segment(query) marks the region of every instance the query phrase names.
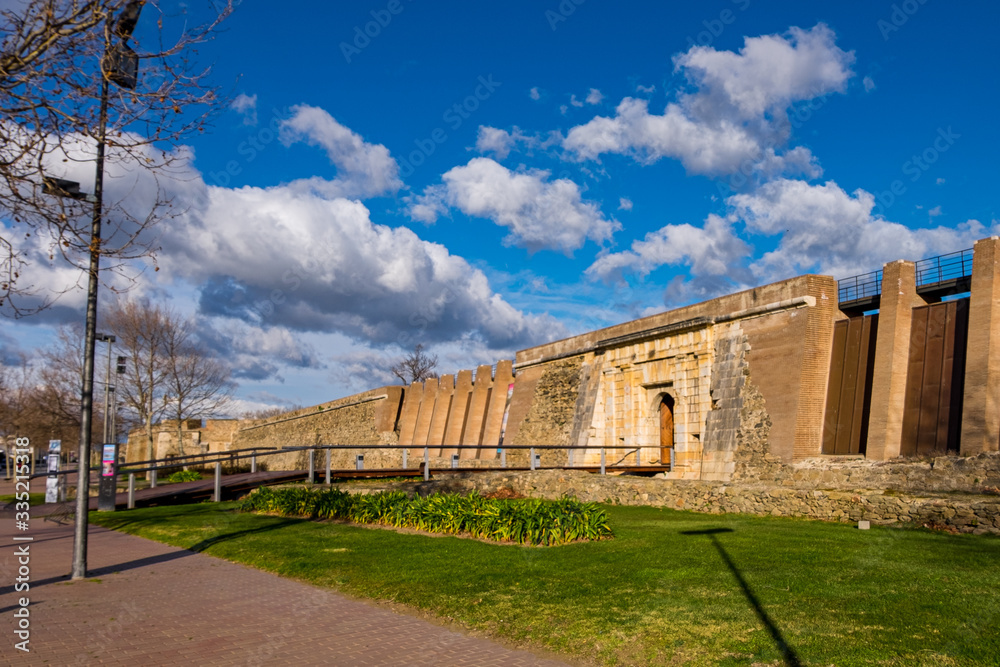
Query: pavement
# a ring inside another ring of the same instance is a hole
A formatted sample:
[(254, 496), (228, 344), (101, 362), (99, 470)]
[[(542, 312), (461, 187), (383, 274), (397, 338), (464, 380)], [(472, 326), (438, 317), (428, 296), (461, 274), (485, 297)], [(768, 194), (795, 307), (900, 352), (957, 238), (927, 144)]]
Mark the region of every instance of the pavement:
[[(34, 507), (27, 530), (19, 530), (13, 510), (0, 511), (0, 665), (333, 665), (356, 666), (410, 665), (489, 666), (555, 666), (568, 664), (476, 637), (380, 606), (223, 560), (91, 525), (88, 534), (88, 579), (71, 582), (73, 524), (42, 520), (43, 508)], [(24, 546), (28, 550), (29, 591), (15, 592)], [(18, 651), (18, 623), (28, 621), (28, 652)], [(27, 619), (16, 617), (22, 596), (30, 599)], [(0, 481), (0, 495), (12, 493), (12, 483)], [(43, 480), (33, 480), (32, 491), (44, 489)]]

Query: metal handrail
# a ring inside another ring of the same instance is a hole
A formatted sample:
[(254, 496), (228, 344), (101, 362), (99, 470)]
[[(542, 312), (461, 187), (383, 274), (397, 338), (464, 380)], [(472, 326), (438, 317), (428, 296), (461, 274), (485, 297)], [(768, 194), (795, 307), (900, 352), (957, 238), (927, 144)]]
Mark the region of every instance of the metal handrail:
[(916, 262), (916, 286), (920, 287), (932, 284), (969, 277), (971, 276), (973, 259), (973, 248), (926, 259)]
[(883, 274), (882, 270), (838, 280), (838, 301), (842, 303), (874, 297), (881, 295), (882, 278)]
[[(916, 287), (924, 287), (953, 280), (971, 277), (974, 251), (971, 248), (915, 261)], [(845, 303), (880, 296), (883, 272), (880, 270), (838, 280), (838, 302)]]
[[(321, 450), (459, 450), (536, 450), (622, 449), (620, 447), (590, 448), (571, 445), (435, 445), (309, 445), (278, 448), (251, 448), (194, 455), (167, 459), (159, 459), (121, 464), (118, 468), (118, 474), (134, 473), (175, 468), (179, 465), (202, 465), (231, 462), (248, 458), (274, 456), (298, 451)], [(660, 445), (632, 446), (627, 456), (643, 449), (663, 449)], [(142, 464), (162, 462), (162, 465), (144, 466)], [(195, 461), (188, 461), (196, 458), (201, 460)]]

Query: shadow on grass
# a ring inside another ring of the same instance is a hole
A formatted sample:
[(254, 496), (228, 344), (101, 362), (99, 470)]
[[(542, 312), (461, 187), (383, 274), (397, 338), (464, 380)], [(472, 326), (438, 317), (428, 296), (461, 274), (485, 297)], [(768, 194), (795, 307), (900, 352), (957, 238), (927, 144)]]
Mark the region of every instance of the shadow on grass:
[(283, 519), (272, 524), (256, 528), (241, 530), (216, 536), (203, 540), (188, 548), (189, 551), (200, 553), (217, 544), (249, 535), (262, 533), (271, 531), (302, 522), (302, 519)]
[(741, 587), (745, 596), (760, 620), (764, 624), (789, 667), (801, 667), (802, 664), (795, 652), (788, 644), (779, 629), (770, 618), (751, 588), (716, 536), (719, 534), (735, 532), (731, 529), (727, 528), (716, 528), (697, 531), (682, 531), (681, 535), (696, 536), (707, 536)]

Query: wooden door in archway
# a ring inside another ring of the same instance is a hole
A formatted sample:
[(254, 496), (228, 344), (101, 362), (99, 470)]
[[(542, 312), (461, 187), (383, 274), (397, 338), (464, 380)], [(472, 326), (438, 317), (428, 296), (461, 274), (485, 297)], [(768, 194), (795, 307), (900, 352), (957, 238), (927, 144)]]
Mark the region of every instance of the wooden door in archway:
[(670, 462), (670, 458), (671, 450), (674, 445), (674, 417), (673, 413), (674, 405), (674, 400), (668, 395), (664, 395), (661, 400), (659, 408), (660, 426), (660, 460), (662, 464), (666, 464)]

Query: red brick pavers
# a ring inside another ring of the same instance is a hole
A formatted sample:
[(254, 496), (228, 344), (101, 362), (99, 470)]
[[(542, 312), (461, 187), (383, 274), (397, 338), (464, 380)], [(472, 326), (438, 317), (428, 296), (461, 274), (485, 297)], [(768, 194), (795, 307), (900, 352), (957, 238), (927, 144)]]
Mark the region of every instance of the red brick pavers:
[[(13, 512), (3, 511), (0, 520), (0, 665), (439, 665), (552, 666), (564, 664), (453, 631), (425, 621), (315, 587), (211, 557), (91, 525), (89, 533), (89, 580), (71, 582), (68, 577), (72, 558), (72, 524), (60, 525), (34, 517), (27, 532), (16, 531)], [(13, 535), (30, 535), (30, 593), (13, 592), (18, 567)], [(21, 596), (30, 596), (30, 654), (16, 650), (14, 614)]]

